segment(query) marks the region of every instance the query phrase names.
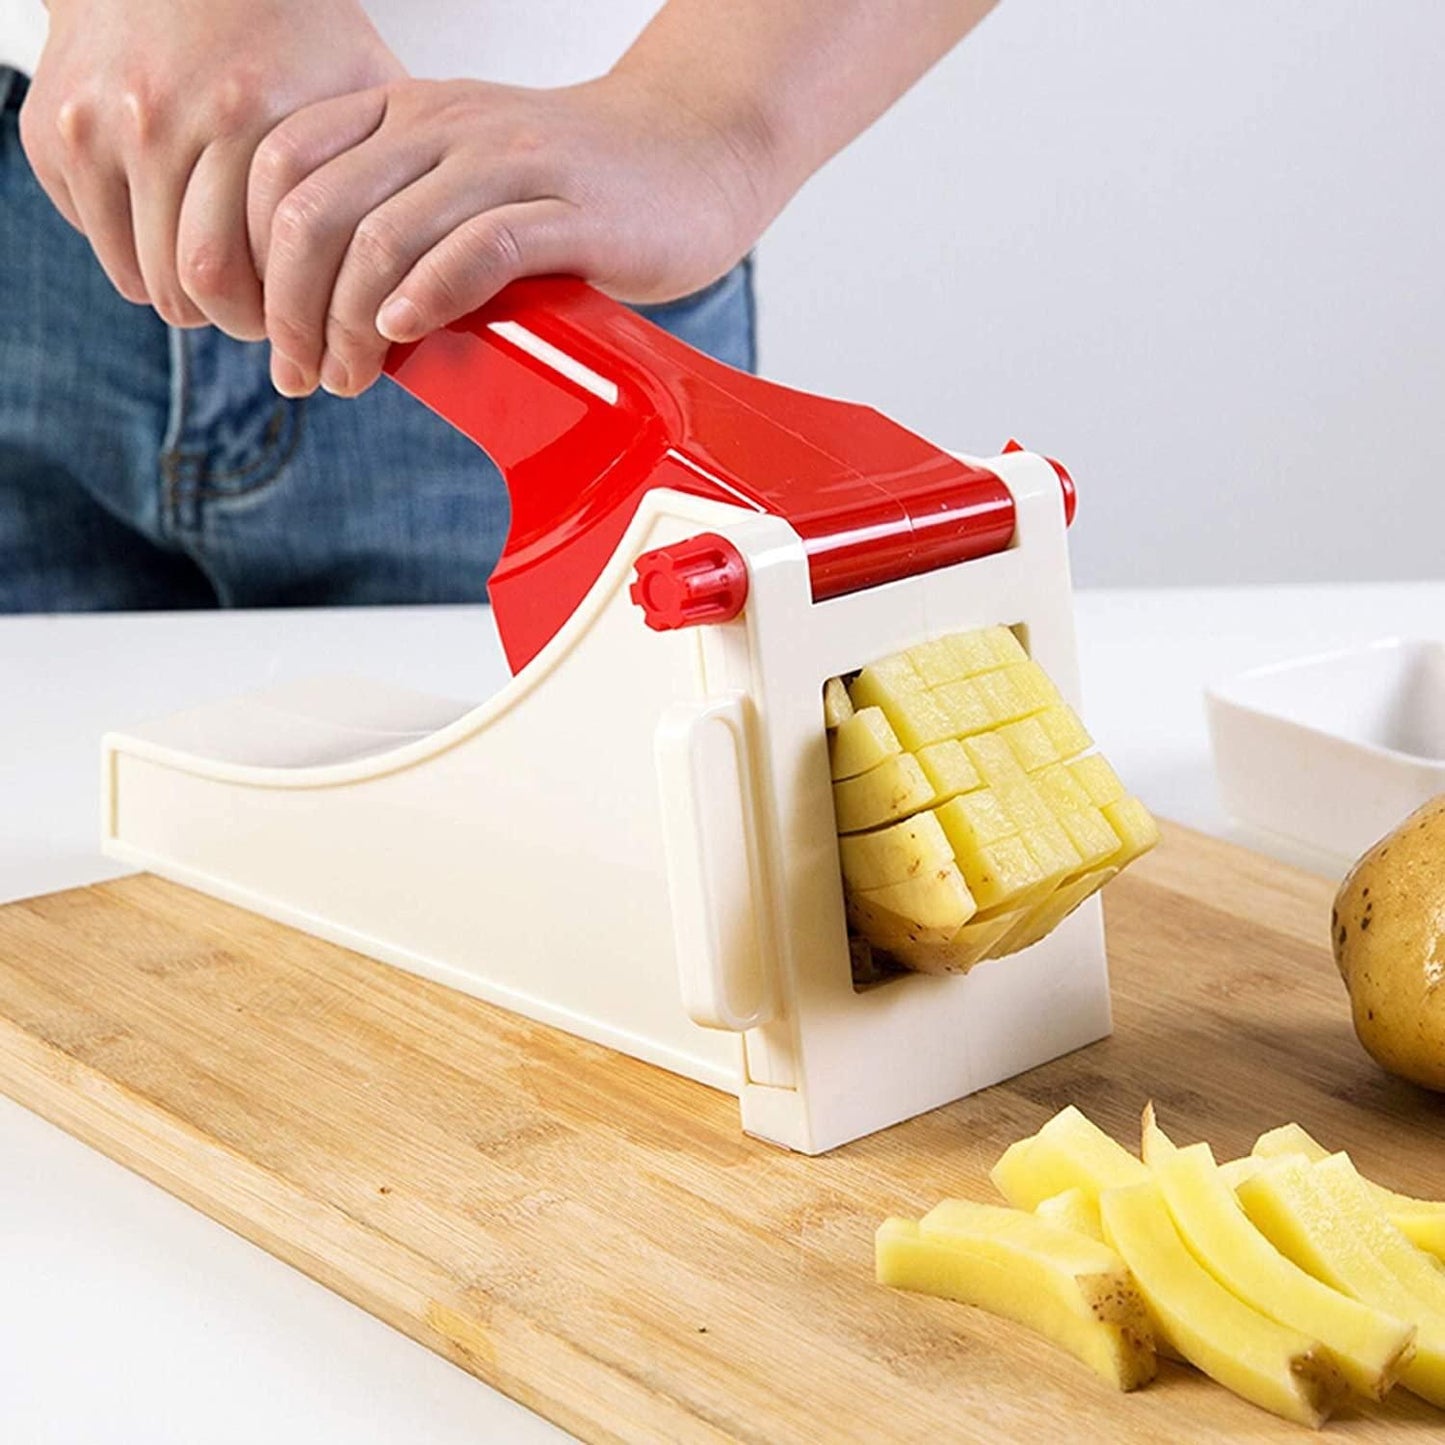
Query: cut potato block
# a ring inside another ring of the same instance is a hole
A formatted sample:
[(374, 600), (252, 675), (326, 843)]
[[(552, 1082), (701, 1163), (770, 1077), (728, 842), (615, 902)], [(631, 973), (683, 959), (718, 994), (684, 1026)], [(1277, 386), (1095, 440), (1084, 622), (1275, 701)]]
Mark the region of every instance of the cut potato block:
[(890, 1218), (876, 1232), (876, 1261), (878, 1282), (977, 1306), (1031, 1328), (1071, 1353), (1119, 1390), (1131, 1390), (1148, 1382), (1155, 1374), (1155, 1353), (1146, 1309), (1119, 1257), (1107, 1246), (1032, 1215), (992, 1206), (950, 1199), (919, 1221)]
[(870, 935), (887, 938), (891, 943), (914, 942), (944, 943), (952, 940), (978, 909), (956, 866), (951, 862), (943, 868), (897, 883), (870, 890), (856, 890), (850, 902), (850, 911)]
[(1126, 795), (1126, 790), (1112, 767), (1101, 754), (1093, 754), (1070, 762), (1066, 765), (1072, 777), (1083, 789), (1093, 805), (1101, 809), (1119, 801)]
[(1037, 661), (1030, 659), (1011, 666), (1010, 672), (1014, 682), (1029, 702), (1031, 712), (1040, 712), (1048, 708), (1066, 705), (1057, 687)]
[(1222, 1182), (1210, 1147), (1206, 1142), (1175, 1149), (1151, 1118), (1145, 1124), (1143, 1153), (1179, 1233), (1192, 1254), (1220, 1283), (1247, 1304), (1281, 1324), (1318, 1339), (1353, 1389), (1376, 1400), (1383, 1398), (1414, 1354), (1415, 1325), (1391, 1316), (1327, 1286), (1282, 1255), (1249, 1220), (1231, 1190)]
[(1010, 836), (980, 847), (959, 858), (960, 867), (981, 911), (1016, 910), (1030, 903), (1050, 886), (1050, 877), (1021, 838)]
[(1128, 796), (1104, 807), (1100, 811), (1121, 840), (1122, 846), (1120, 852), (1112, 856), (1109, 861), (1119, 868), (1123, 868), (1156, 845), (1160, 837), (1157, 825), (1145, 806), (1136, 798)]
[(1027, 776), (1006, 742), (995, 733), (985, 733), (964, 739), (962, 745), (983, 781), (991, 787), (1006, 786), (1026, 782)]
[(1015, 825), (998, 794), (990, 788), (981, 788), (952, 799), (935, 810), (935, 815), (956, 855), (964, 857), (1003, 839), (1015, 836)]
[[(1152, 818), (1122, 787), (1108, 765), (1076, 754), (1090, 746), (1089, 736), (1037, 662), (1028, 659), (1012, 630), (996, 627), (934, 640), (867, 665), (847, 685), (849, 715), (832, 685), (825, 689), (837, 823), (851, 924), (884, 958), (895, 943), (905, 947), (892, 961), (930, 972), (955, 971), (979, 961), (982, 937), (991, 937), (987, 955), (998, 957), (1038, 942), (1100, 885), (1157, 839)], [(966, 936), (945, 939), (935, 896), (925, 888), (911, 893), (934, 911), (912, 922), (875, 899), (854, 903), (851, 895), (931, 873), (951, 859), (978, 908)], [(921, 838), (893, 831), (931, 811), (944, 832), (949, 858), (937, 858)], [(881, 841), (857, 848), (846, 839), (882, 833)], [(981, 928), (1008, 918), (1005, 928)]]
[(853, 714), (836, 727), (829, 739), (831, 776), (835, 782), (864, 774), (889, 758), (902, 753), (902, 745), (880, 708), (870, 707)]
[[(1366, 1179), (1369, 1189), (1397, 1227), (1418, 1247), (1445, 1261), (1445, 1202), (1421, 1199), (1398, 1193)], [(1252, 1153), (1257, 1158), (1270, 1158), (1295, 1153), (1302, 1154), (1315, 1163), (1327, 1158), (1330, 1152), (1297, 1123), (1289, 1123), (1262, 1134), (1255, 1143)]]
[(935, 802), (935, 795), (916, 757), (911, 754), (901, 753), (887, 758), (866, 773), (834, 783), (833, 787), (836, 823), (839, 834), (859, 832), (911, 816)]
[(1102, 1241), (1103, 1231), (1097, 1201), (1082, 1189), (1076, 1186), (1047, 1197), (1039, 1202), (1034, 1211), (1040, 1218)]
[(997, 728), (1024, 718), (1035, 710), (1024, 686), (1014, 677), (1012, 667), (981, 674), (975, 681), (976, 689), (987, 710), (990, 726)]
[(838, 728), (853, 715), (854, 708), (842, 679), (834, 677), (827, 680), (824, 685), (823, 696), (825, 727), (830, 730)]
[(839, 839), (839, 851), (845, 883), (851, 888), (866, 890), (904, 881), (925, 872), (936, 871), (954, 863), (953, 852), (936, 816), (929, 811), (888, 827), (872, 832), (846, 836)]
[(1047, 709), (1037, 715), (1039, 724), (1060, 758), (1072, 758), (1093, 746), (1093, 739), (1072, 709), (1064, 705), (1058, 705)]
[(850, 686), (850, 697), (856, 710), (875, 705), (881, 709), (905, 748), (913, 752), (926, 745), (955, 736), (955, 731), (947, 715), (905, 654), (898, 654), (864, 668)]
[[(1401, 1371), (1400, 1381), (1411, 1391), (1445, 1408), (1445, 1273), (1394, 1229), (1344, 1155), (1315, 1164), (1303, 1156), (1293, 1155), (1271, 1160), (1237, 1185), (1236, 1194), (1252, 1222), (1280, 1252), (1323, 1283), (1385, 1313), (1417, 1324), (1416, 1353)], [(1330, 1168), (1336, 1158), (1345, 1164)]]
[(1267, 1318), (1221, 1285), (1189, 1252), (1176, 1229), (1158, 1184), (1151, 1180), (1104, 1190), (1099, 1203), (1106, 1238), (1127, 1265), (1156, 1322), (1163, 1325), (1172, 1344), (1194, 1365), (1239, 1396), (1283, 1417), (1318, 1429), (1347, 1391), (1346, 1381), (1332, 1359), (1311, 1336)]
[(938, 801), (944, 802), (957, 795), (971, 792), (982, 787), (982, 781), (959, 741), (950, 739), (919, 750), (917, 757), (926, 777), (935, 790)]
[(976, 678), (962, 678), (935, 688), (933, 697), (949, 721), (953, 738), (961, 738), (983, 732), (993, 725), (994, 719)]
[(1071, 1104), (1047, 1121), (1037, 1133), (1011, 1145), (991, 1169), (990, 1178), (1006, 1200), (1017, 1209), (1032, 1210), (1045, 1198), (1077, 1186), (1095, 1203), (1104, 1189), (1149, 1180), (1148, 1168)]
[(1060, 755), (1037, 717), (1028, 716), (999, 728), (998, 732), (1013, 753), (1016, 760), (1026, 772), (1033, 773), (1060, 762)]

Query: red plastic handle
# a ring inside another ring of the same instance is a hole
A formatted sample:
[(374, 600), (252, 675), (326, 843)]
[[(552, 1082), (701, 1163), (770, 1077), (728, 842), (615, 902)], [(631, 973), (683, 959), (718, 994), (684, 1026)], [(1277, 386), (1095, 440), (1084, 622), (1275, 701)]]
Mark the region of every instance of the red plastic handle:
[(386, 368), (396, 380), (485, 449), (502, 470), (512, 498), (512, 530), (489, 588), (499, 628), (513, 670), (522, 667), (565, 622), (606, 565), (647, 489), (664, 486), (783, 516), (801, 537), (808, 552), (815, 599), (821, 599), (1002, 549), (1013, 538), (1013, 498), (995, 473), (963, 463), (870, 409), (777, 386), (715, 362), (577, 280), (547, 276), (513, 283), (479, 311), (418, 343), (393, 348)]

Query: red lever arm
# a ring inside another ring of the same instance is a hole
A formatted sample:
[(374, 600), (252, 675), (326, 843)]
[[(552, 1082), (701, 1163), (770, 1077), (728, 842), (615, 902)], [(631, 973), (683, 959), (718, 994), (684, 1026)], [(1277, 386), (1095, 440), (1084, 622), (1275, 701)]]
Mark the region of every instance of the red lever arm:
[(870, 409), (780, 387), (715, 362), (577, 280), (546, 276), (513, 283), (479, 311), (417, 343), (392, 348), (386, 369), (398, 382), (485, 449), (503, 473), (512, 502), (512, 528), (489, 589), (498, 625), (513, 670), (520, 670), (570, 616), (613, 553), (645, 490), (665, 486), (784, 516), (805, 541), (816, 600), (1007, 547), (1014, 530), (1013, 498), (996, 474), (961, 462)]

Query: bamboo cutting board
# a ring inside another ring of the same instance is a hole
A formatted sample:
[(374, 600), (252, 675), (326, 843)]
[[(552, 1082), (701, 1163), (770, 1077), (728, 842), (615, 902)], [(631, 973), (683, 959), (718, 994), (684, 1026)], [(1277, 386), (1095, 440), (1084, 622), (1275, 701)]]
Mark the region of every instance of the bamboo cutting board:
[[(1329, 885), (1245, 852), (1172, 827), (1165, 846), (1108, 889), (1115, 1037), (935, 1113), (812, 1161), (742, 1137), (733, 1099), (146, 875), (0, 908), (0, 1089), (584, 1439), (809, 1441), (1266, 1440), (1302, 1435), (1183, 1368), (1165, 1365), (1153, 1387), (1119, 1397), (1072, 1360), (1016, 1327), (953, 1304), (880, 1289), (871, 1280), (872, 1231), (885, 1213), (919, 1214), (946, 1194), (991, 1198), (985, 1171), (1004, 1146), (1069, 1101), (1129, 1141), (1147, 1097), (1178, 1138), (1210, 1137), (1223, 1157), (1246, 1149), (1260, 1129), (1295, 1118), (1384, 1181), (1411, 1192), (1445, 1194), (1441, 1100), (1383, 1076), (1357, 1046), (1327, 944)], [(1340, 1417), (1327, 1428), (1342, 1437), (1377, 1440), (1445, 1430), (1445, 1417), (1398, 1391), (1384, 1408)]]

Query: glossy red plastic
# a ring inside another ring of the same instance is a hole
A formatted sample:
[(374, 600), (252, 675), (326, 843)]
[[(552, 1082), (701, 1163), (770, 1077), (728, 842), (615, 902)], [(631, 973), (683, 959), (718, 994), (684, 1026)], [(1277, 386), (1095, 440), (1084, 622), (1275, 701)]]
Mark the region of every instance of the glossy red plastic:
[(748, 593), (748, 575), (745, 560), (735, 546), (720, 535), (708, 533), (641, 554), (635, 562), (636, 576), (629, 595), (643, 611), (646, 625), (659, 631), (730, 621), (742, 612)]
[(512, 668), (519, 671), (566, 621), (609, 561), (646, 490), (668, 487), (785, 517), (805, 544), (817, 600), (997, 551), (1010, 544), (1015, 523), (1012, 495), (993, 471), (961, 462), (871, 409), (791, 390), (719, 364), (574, 278), (544, 277), (514, 282), (483, 308), (420, 342), (392, 348), (386, 369), (400, 384), (481, 446), (501, 469), (512, 500), (512, 528), (489, 590), (499, 631)]

